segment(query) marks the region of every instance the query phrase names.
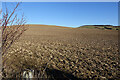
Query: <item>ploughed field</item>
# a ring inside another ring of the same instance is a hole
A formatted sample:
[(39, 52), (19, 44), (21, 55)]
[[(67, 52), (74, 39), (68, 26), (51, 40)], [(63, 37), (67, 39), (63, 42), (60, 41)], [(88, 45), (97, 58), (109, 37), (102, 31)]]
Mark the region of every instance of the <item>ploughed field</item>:
[[(8, 54), (9, 57), (7, 65), (13, 69), (15, 70), (8, 69), (7, 72), (12, 73), (20, 72), (20, 70), (28, 68), (29, 69), (35, 69), (40, 70), (44, 67), (41, 66), (46, 66), (45, 72), (47, 73), (47, 69), (53, 70), (57, 70), (55, 71), (51, 71), (54, 77), (54, 75), (59, 75), (58, 77), (62, 75), (66, 78), (83, 78), (81, 79), (91, 78), (95, 79), (96, 78), (102, 79), (115, 78), (120, 78), (120, 66), (119, 61), (120, 63), (120, 58), (118, 52), (118, 31), (116, 30), (103, 30), (97, 29), (77, 28), (69, 28), (56, 26), (38, 25), (30, 25), (28, 30), (21, 36), (20, 40), (13, 45), (8, 51), (9, 55)], [(61, 72), (64, 74), (59, 74), (59, 72)], [(12, 65), (11, 66), (11, 62), (13, 61)]]

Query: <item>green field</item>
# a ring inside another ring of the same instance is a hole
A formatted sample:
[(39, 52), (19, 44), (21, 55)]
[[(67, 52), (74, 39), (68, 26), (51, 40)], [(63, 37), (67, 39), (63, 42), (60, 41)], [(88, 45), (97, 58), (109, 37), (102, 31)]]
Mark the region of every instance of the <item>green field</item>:
[(81, 26), (78, 28), (84, 28), (95, 29), (108, 30), (120, 30), (120, 27), (108, 26), (100, 26), (88, 25), (84, 25), (86, 26)]

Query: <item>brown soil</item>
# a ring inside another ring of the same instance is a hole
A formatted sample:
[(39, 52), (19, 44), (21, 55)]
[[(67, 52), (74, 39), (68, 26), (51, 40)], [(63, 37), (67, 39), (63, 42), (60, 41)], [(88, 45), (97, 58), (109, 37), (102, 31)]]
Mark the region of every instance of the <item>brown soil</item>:
[[(13, 45), (9, 51), (9, 57), (7, 65), (9, 65), (11, 61), (15, 60), (11, 66), (14, 70), (13, 72), (18, 72), (22, 69), (27, 68), (33, 68), (40, 69), (40, 66), (45, 65), (43, 64), (49, 63), (48, 66), (49, 69), (52, 69), (64, 72), (66, 72), (75, 77), (84, 79), (89, 78), (95, 79), (96, 78), (103, 79), (107, 79), (111, 78), (112, 79), (116, 78), (120, 78), (120, 58), (118, 52), (118, 31), (114, 30), (104, 30), (94, 29), (80, 28), (76, 28), (56, 27), (52, 27), (45, 25), (40, 26), (38, 25), (30, 25), (28, 30), (25, 33), (20, 39), (20, 40)], [(11, 72), (10, 70), (7, 70), (7, 72)], [(53, 71), (51, 74), (54, 73)]]

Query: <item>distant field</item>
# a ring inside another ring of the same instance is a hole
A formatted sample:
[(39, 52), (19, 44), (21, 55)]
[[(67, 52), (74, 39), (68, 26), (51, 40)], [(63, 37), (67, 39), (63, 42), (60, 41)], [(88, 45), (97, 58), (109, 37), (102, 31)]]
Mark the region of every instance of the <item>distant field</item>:
[(78, 28), (86, 28), (95, 29), (108, 30), (120, 30), (120, 26), (116, 27), (112, 26), (94, 26), (91, 25), (87, 26), (82, 26)]
[[(120, 58), (118, 52), (118, 31), (116, 30), (103, 30), (99, 29), (79, 28), (70, 28), (57, 26), (39, 25), (29, 25), (28, 29), (23, 35), (18, 42), (15, 43), (11, 48), (8, 53), (10, 53), (10, 57), (8, 60), (8, 64), (6, 65), (9, 65), (9, 61), (14, 61), (14, 63), (15, 64), (8, 66), (13, 68), (15, 72), (16, 73), (20, 71), (20, 68), (25, 69), (27, 68), (40, 70), (40, 66), (44, 66), (46, 63), (50, 63), (48, 65), (48, 69), (53, 70), (57, 70), (62, 73), (50, 72), (49, 70), (50, 74), (48, 75), (52, 75), (54, 77), (58, 77), (58, 79), (61, 75), (63, 78), (72, 78), (76, 79), (80, 78), (83, 79), (90, 78), (94, 79), (98, 78), (101, 79), (116, 78), (120, 78), (119, 74), (120, 64), (117, 64), (120, 62)], [(10, 73), (11, 73), (12, 70), (6, 70)], [(46, 73), (47, 75), (47, 71), (46, 69)]]

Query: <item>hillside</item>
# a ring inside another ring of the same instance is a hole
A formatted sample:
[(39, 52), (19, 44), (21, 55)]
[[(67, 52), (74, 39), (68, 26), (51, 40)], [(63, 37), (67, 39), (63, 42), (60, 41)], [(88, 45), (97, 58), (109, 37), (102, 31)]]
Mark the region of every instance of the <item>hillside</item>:
[(53, 25), (49, 25), (37, 24), (26, 24), (29, 26), (33, 26), (46, 27), (52, 27), (65, 28), (72, 28), (70, 27), (61, 26)]
[[(6, 69), (7, 73), (10, 77), (13, 70), (15, 75), (16, 74), (21, 73), (21, 70), (25, 70), (27, 69), (34, 70), (38, 71), (41, 75), (40, 71), (41, 72), (45, 69), (45, 73), (44, 75), (46, 75), (48, 79), (49, 78), (51, 77), (52, 79), (57, 80), (62, 77), (62, 79), (70, 79), (75, 80), (92, 78), (90, 79), (111, 79), (120, 78), (119, 74), (118, 69), (120, 66), (118, 63), (120, 62), (119, 58), (118, 47), (118, 31), (116, 30), (102, 30), (98, 29), (80, 28), (66, 28), (53, 26), (43, 25), (29, 25), (28, 30), (21, 36), (20, 40), (15, 43), (9, 50), (8, 53), (9, 53), (7, 62), (6, 66), (8, 66)], [(14, 62), (12, 65), (9, 63)], [(45, 68), (47, 64), (47, 68), (46, 70)], [(36, 76), (40, 77), (39, 75)], [(11, 67), (11, 69), (8, 68)]]
[(86, 28), (95, 29), (108, 30), (120, 30), (120, 26), (116, 26), (108, 25), (86, 25), (78, 27), (81, 28)]

